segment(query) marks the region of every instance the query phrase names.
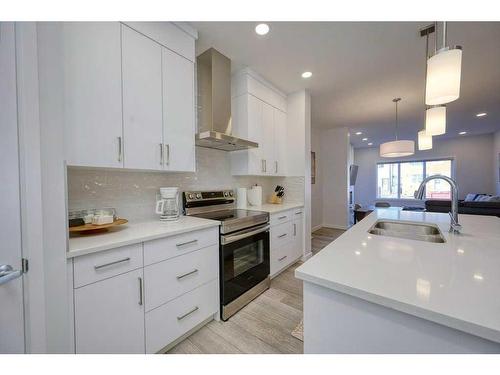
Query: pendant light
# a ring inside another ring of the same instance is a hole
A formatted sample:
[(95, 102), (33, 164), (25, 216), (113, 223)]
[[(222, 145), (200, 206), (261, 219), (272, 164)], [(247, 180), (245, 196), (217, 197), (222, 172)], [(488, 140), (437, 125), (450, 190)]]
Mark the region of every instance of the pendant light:
[(428, 150), (432, 149), (433, 145), (432, 140), (432, 135), (428, 134), (425, 130), (422, 130), (418, 132), (418, 150), (422, 151), (424, 150)]
[[(450, 47), (446, 45), (447, 30), (446, 29), (446, 22), (443, 22), (442, 37), (442, 48), (436, 51), (437, 47), (437, 42), (435, 42), (435, 54), (427, 60), (426, 91), (425, 103), (432, 106), (449, 103), (459, 98), (460, 94), (461, 67), (462, 57), (462, 49), (460, 46)], [(437, 31), (435, 40), (437, 39)]]
[(398, 140), (398, 103), (402, 98), (396, 98), (392, 100), (395, 104), (396, 115), (395, 132), (395, 141), (386, 142), (380, 145), (380, 157), (401, 157), (413, 155), (415, 150), (415, 145), (414, 141), (410, 140)]

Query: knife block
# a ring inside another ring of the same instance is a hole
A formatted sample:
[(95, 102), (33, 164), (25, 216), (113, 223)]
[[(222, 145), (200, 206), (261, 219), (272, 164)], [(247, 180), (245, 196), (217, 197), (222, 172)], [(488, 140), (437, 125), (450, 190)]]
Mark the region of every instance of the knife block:
[(275, 194), (273, 194), (269, 197), (268, 202), (268, 203), (273, 204), (282, 204), (283, 200), (283, 198), (281, 197), (279, 197)]

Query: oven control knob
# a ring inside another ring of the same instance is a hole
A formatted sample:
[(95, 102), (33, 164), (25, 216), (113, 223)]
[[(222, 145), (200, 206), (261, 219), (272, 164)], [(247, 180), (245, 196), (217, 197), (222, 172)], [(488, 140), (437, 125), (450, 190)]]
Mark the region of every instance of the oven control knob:
[(197, 193), (196, 196), (197, 199), (201, 199), (202, 197), (200, 193)]
[(231, 197), (233, 196), (233, 192), (231, 190), (229, 193), (230, 198)]
[(228, 192), (226, 192), (228, 191), (224, 192), (224, 196), (227, 197), (228, 197)]
[(193, 194), (189, 193), (191, 194), (188, 194), (188, 199), (193, 199)]

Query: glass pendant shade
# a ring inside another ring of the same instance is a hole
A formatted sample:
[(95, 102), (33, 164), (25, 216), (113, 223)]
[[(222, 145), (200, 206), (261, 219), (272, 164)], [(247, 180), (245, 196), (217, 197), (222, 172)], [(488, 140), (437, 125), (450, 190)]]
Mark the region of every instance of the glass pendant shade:
[(427, 134), (425, 130), (423, 130), (418, 132), (418, 150), (422, 151), (424, 150), (428, 150), (432, 149), (432, 135), (428, 134)]
[(459, 46), (453, 49), (445, 48), (441, 50), (436, 54), (427, 60), (427, 69), (426, 86), (425, 101), (427, 105), (437, 105), (449, 103), (459, 98), (460, 94), (461, 67), (462, 57), (462, 51)]
[(431, 107), (426, 110), (425, 121), (425, 132), (432, 136), (441, 135), (446, 133), (446, 106), (438, 106), (436, 107)]
[(380, 157), (401, 157), (413, 155), (415, 151), (415, 142), (410, 140), (397, 140), (395, 141), (387, 142), (380, 145)]

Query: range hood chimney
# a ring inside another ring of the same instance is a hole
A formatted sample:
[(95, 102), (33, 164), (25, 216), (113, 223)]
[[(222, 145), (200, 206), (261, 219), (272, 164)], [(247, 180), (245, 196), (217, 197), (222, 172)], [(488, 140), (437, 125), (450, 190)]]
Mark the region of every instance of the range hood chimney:
[(212, 48), (206, 51), (197, 57), (198, 108), (198, 123), (199, 128), (195, 140), (197, 146), (222, 150), (227, 151), (232, 151), (258, 147), (258, 143), (238, 138), (231, 135), (232, 128), (231, 123), (231, 61), (219, 52)]

